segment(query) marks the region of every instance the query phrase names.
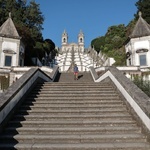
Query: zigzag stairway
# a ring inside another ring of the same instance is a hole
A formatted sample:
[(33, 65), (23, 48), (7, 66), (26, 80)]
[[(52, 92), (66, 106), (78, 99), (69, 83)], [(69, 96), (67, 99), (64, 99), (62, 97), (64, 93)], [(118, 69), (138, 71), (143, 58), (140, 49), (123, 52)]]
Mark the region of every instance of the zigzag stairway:
[(85, 73), (81, 75), (78, 81), (74, 81), (71, 73), (61, 74), (59, 81), (61, 82), (47, 82), (37, 84), (30, 94), (26, 98), (17, 110), (5, 128), (3, 134), (0, 135), (0, 149), (4, 150), (5, 149), (12, 150), (10, 149), (27, 150), (31, 149), (34, 150), (150, 150), (150, 143), (147, 142), (146, 137), (141, 131), (141, 129), (133, 119), (126, 106), (121, 98), (110, 82), (94, 83), (89, 75)]

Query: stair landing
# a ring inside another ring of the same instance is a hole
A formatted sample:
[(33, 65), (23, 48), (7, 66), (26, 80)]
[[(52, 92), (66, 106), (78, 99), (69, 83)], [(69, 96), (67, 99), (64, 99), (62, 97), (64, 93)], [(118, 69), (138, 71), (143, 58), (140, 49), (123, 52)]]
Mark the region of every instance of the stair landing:
[(74, 76), (73, 72), (62, 72), (64, 73), (59, 73), (56, 80), (54, 81), (57, 82), (93, 82), (93, 80), (90, 72), (79, 72), (78, 76), (78, 80), (74, 80)]

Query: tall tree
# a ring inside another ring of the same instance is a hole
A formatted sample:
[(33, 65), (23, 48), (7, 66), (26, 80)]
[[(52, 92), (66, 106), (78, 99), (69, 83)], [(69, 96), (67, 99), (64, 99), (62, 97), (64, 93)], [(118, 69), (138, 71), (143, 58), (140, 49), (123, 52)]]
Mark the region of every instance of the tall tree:
[(137, 20), (138, 17), (138, 12), (141, 11), (142, 12), (142, 16), (150, 25), (150, 0), (138, 0), (140, 1), (136, 2), (136, 4), (135, 4), (138, 10), (136, 15), (135, 16)]
[(30, 31), (32, 34), (33, 39), (40, 40), (38, 39), (42, 40), (42, 35), (41, 30), (43, 29), (42, 26), (42, 25), (44, 21), (44, 16), (43, 16), (41, 11), (40, 10), (39, 4), (35, 4), (37, 3), (33, 0), (32, 0), (27, 8), (27, 12), (26, 10), (27, 16), (26, 16), (27, 18), (26, 23), (30, 30)]
[[(29, 61), (32, 56), (36, 56), (39, 57), (40, 60), (42, 58), (40, 57), (46, 53), (43, 51), (48, 51), (50, 52), (53, 48), (54, 50), (55, 44), (51, 41), (45, 41), (43, 40), (42, 31), (43, 28), (42, 27), (44, 20), (44, 16), (43, 16), (41, 11), (40, 10), (40, 5), (35, 2), (35, 0), (30, 0), (28, 4), (27, 1), (28, 0), (0, 0), (0, 17), (1, 15), (0, 21), (0, 25), (4, 23), (4, 22), (8, 17), (9, 12), (11, 12), (13, 21), (16, 27), (19, 34), (22, 38), (23, 42), (24, 43), (26, 48), (25, 59), (25, 65), (33, 65)], [(49, 43), (47, 44), (50, 48), (50, 51), (49, 49), (45, 49), (45, 47), (43, 46), (45, 42)]]
[(4, 23), (4, 20), (5, 22), (8, 17), (9, 12), (15, 13), (13, 12), (15, 12), (16, 4), (16, 0), (0, 0), (0, 17), (1, 15), (0, 20), (0, 24)]

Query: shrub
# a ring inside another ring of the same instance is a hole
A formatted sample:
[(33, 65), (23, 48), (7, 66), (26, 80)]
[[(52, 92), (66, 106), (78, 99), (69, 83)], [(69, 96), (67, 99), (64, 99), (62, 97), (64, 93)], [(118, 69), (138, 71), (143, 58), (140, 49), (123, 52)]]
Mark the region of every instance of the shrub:
[(150, 81), (148, 80), (144, 80), (143, 77), (140, 77), (138, 76), (134, 78), (133, 82), (146, 94), (150, 97)]

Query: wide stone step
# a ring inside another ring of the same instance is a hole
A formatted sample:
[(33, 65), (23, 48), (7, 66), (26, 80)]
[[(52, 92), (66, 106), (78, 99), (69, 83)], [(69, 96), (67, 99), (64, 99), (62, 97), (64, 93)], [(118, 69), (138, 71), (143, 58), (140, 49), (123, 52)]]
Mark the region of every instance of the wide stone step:
[(63, 105), (54, 105), (50, 104), (52, 105), (49, 104), (49, 106), (44, 105), (40, 105), (35, 107), (36, 106), (31, 106), (25, 105), (21, 106), (21, 109), (26, 110), (24, 109), (28, 110), (32, 110), (30, 109), (35, 110), (35, 109), (38, 110), (36, 109), (41, 110), (48, 110), (46, 111), (53, 110), (82, 110), (93, 109), (91, 110), (96, 109), (107, 110), (114, 109), (114, 110), (118, 107), (120, 107), (120, 109), (122, 108), (123, 110), (123, 106), (119, 104), (109, 105), (105, 104), (101, 105), (92, 105), (86, 106), (88, 105), (84, 105), (80, 106), (82, 105), (78, 105), (74, 104), (76, 105), (72, 105), (70, 104), (69, 106)]
[(108, 89), (92, 89), (86, 88), (82, 89), (78, 88), (80, 89), (73, 88), (75, 89), (71, 88), (73, 89), (60, 89), (56, 88), (58, 89), (51, 88), (47, 88), (49, 89), (39, 90), (35, 90), (31, 93), (49, 93), (50, 94), (54, 92), (57, 93), (68, 93), (66, 92), (71, 93), (69, 92), (75, 93), (79, 93), (83, 92), (88, 93), (93, 93), (91, 92), (96, 93), (100, 92), (99, 93), (105, 92), (103, 93), (111, 93), (115, 91), (112, 89), (106, 88)]
[(33, 95), (35, 96), (31, 96), (26, 99), (29, 100), (34, 100), (32, 99), (37, 100), (51, 100), (49, 101), (54, 100), (63, 100), (61, 101), (66, 100), (72, 101), (73, 100), (80, 101), (78, 100), (82, 101), (91, 100), (91, 102), (94, 100), (104, 101), (103, 100), (110, 101), (117, 100), (121, 98), (119, 96), (107, 97), (106, 95), (99, 97), (88, 96), (84, 96), (84, 98), (80, 96), (81, 97), (70, 97), (72, 98), (68, 97), (64, 97), (58, 96), (59, 97), (55, 96), (51, 96), (47, 97), (49, 96), (44, 97), (40, 97), (40, 95), (36, 96), (38, 95)]
[(64, 87), (66, 86), (62, 87), (63, 86), (59, 87), (54, 87), (56, 86), (52, 87), (42, 88), (38, 89), (40, 88), (36, 88), (35, 87), (34, 92), (38, 91), (42, 91), (40, 92), (45, 91), (82, 91), (80, 90), (85, 91), (85, 90), (92, 91), (107, 91), (105, 90), (109, 91), (113, 91), (112, 90), (114, 91), (115, 90), (111, 87), (100, 87), (102, 88), (98, 87), (79, 87), (81, 88), (77, 87)]
[(34, 94), (39, 95), (37, 94), (44, 95), (50, 95), (48, 94), (52, 95), (56, 94), (55, 95), (61, 94), (59, 95), (67, 95), (65, 94), (70, 95), (78, 95), (76, 94), (80, 95), (79, 94), (85, 95), (83, 94), (90, 95), (98, 95), (96, 94), (101, 95), (105, 94), (110, 95), (118, 95), (116, 94), (115, 94), (113, 90), (109, 91), (108, 90), (106, 91), (100, 91), (102, 90), (98, 91), (82, 90), (78, 91), (74, 90), (75, 91), (63, 91), (57, 90), (59, 91), (54, 91), (48, 90), (50, 91), (45, 91), (39, 92), (41, 91), (35, 91), (31, 93)]
[(24, 103), (22, 104), (28, 105), (43, 104), (49, 104), (47, 103), (52, 104), (123, 104), (123, 103), (122, 101), (118, 99), (119, 100), (108, 100), (110, 101), (106, 100), (92, 100), (92, 101), (90, 100), (83, 99), (79, 99), (75, 100), (73, 99), (69, 100), (71, 99), (66, 100), (68, 99), (64, 99), (58, 100), (56, 99), (52, 100), (54, 99), (49, 100), (41, 99), (43, 100), (36, 98), (38, 99), (34, 99), (34, 98), (32, 99), (26, 99)]
[[(124, 105), (121, 103), (47, 103), (45, 106), (45, 103), (33, 103), (35, 104), (30, 107), (89, 107), (87, 106), (92, 107), (100, 107), (98, 108), (105, 107), (120, 107), (120, 108)], [(27, 106), (28, 108), (29, 105), (25, 105), (25, 104), (21, 107), (26, 107)]]
[(87, 82), (89, 81), (85, 82), (71, 82), (67, 81), (69, 82), (50, 82), (38, 83), (37, 86), (41, 86), (54, 85), (54, 86), (61, 85), (78, 85), (87, 86), (92, 85), (97, 86), (95, 85), (104, 86), (110, 86), (110, 83), (109, 83), (104, 82), (106, 83), (102, 82), (104, 83), (97, 82)]
[(146, 140), (145, 135), (141, 133), (141, 128), (137, 126), (137, 124), (128, 111), (123, 101), (117, 92), (116, 92), (111, 83), (100, 83), (88, 82), (90, 83), (82, 82), (83, 83), (77, 82), (72, 82), (50, 83), (38, 84), (30, 94), (24, 101), (13, 117), (8, 123), (6, 128), (4, 130), (3, 134), (0, 135), (0, 149), (14, 149), (23, 150), (27, 149), (40, 150), (110, 150), (150, 150), (150, 144)]
[(136, 127), (130, 126), (128, 128), (124, 127), (118, 127), (120, 126), (115, 127), (111, 126), (106, 128), (105, 126), (95, 127), (71, 127), (73, 128), (67, 127), (63, 127), (63, 125), (60, 129), (60, 127), (56, 128), (42, 127), (18, 127), (20, 128), (12, 127), (8, 127), (5, 129), (5, 133), (7, 133), (11, 135), (14, 134), (18, 133), (21, 134), (25, 134), (29, 133), (33, 135), (38, 133), (39, 134), (47, 135), (47, 134), (51, 135), (52, 134), (70, 134), (102, 134), (106, 133), (108, 134), (117, 133), (121, 134), (122, 133), (132, 133), (130, 132), (136, 133), (140, 133), (141, 131), (140, 129)]
[(10, 143), (2, 144), (1, 143), (0, 148), (3, 149), (10, 149), (14, 147), (15, 149), (22, 150), (30, 150), (28, 149), (37, 150), (148, 150), (150, 149), (149, 144), (145, 142), (146, 143), (140, 142), (117, 142), (105, 143), (107, 142), (101, 143), (79, 143), (75, 144), (69, 143), (70, 144), (64, 143), (66, 144), (60, 143), (55, 144), (47, 143), (43, 143), (45, 144), (39, 143), (41, 144), (37, 143), (32, 144), (18, 143), (16, 142), (12, 143), (8, 142)]
[(53, 143), (51, 144), (58, 143), (89, 143), (87, 142), (94, 143), (101, 143), (105, 142), (107, 143), (112, 142), (116, 143), (114, 142), (146, 142), (145, 137), (140, 134), (136, 133), (131, 133), (133, 134), (128, 133), (128, 134), (123, 133), (121, 134), (86, 134), (80, 135), (82, 134), (76, 135), (65, 135), (67, 134), (61, 135), (46, 135), (38, 134), (30, 135), (32, 134), (20, 135), (21, 134), (15, 135), (4, 135), (0, 136), (0, 143), (7, 142), (7, 141), (11, 142), (11, 139), (18, 141), (20, 143), (28, 143), (26, 144), (33, 143), (31, 144), (38, 143)]
[(71, 114), (78, 115), (82, 114), (89, 115), (89, 114), (91, 115), (95, 114), (100, 115), (104, 114), (108, 115), (113, 114), (125, 114), (129, 115), (128, 114), (125, 110), (125, 109), (123, 110), (118, 108), (116, 109), (101, 110), (99, 109), (92, 109), (88, 110), (90, 109), (82, 110), (71, 110), (73, 109), (69, 110), (63, 109), (62, 111), (61, 109), (55, 110), (41, 110), (37, 109), (36, 111), (36, 109), (32, 110), (25, 110), (27, 109), (23, 110), (24, 109), (18, 110), (17, 114), (18, 113), (24, 115), (35, 114), (40, 115), (51, 114), (60, 115), (60, 114), (64, 115)]
[(116, 120), (52, 120), (54, 121), (48, 120), (44, 120), (46, 121), (40, 120), (26, 120), (22, 121), (16, 120), (11, 120), (8, 124), (8, 126), (15, 127), (96, 127), (103, 126), (108, 127), (112, 126), (117, 127), (115, 126), (123, 127), (127, 127), (132, 126), (137, 127), (136, 122), (132, 120), (118, 120), (114, 119)]
[(75, 84), (70, 85), (69, 83), (69, 85), (67, 84), (65, 85), (46, 85), (38, 87), (35, 87), (36, 90), (39, 90), (37, 89), (41, 90), (56, 89), (64, 89), (62, 88), (67, 89), (73, 90), (74, 88), (78, 89), (82, 89), (82, 90), (90, 88), (88, 89), (112, 89), (113, 87), (109, 85), (103, 85), (105, 86), (99, 85), (93, 85), (95, 84), (91, 85), (82, 85), (84, 84), (78, 85), (73, 85)]
[(77, 120), (75, 121), (82, 120), (95, 120), (106, 121), (110, 120), (109, 121), (116, 119), (114, 120), (121, 121), (130, 121), (132, 120), (131, 117), (125, 116), (120, 117), (116, 118), (117, 116), (106, 117), (102, 116), (95, 115), (91, 116), (93, 115), (89, 116), (74, 116), (70, 115), (69, 117), (69, 115), (67, 116), (63, 115), (65, 116), (59, 116), (61, 117), (54, 115), (56, 116), (42, 116), (36, 117), (35, 115), (31, 116), (32, 115), (28, 116), (18, 115), (14, 117), (14, 120), (20, 120), (18, 121), (29, 120), (27, 121), (32, 120), (32, 121), (37, 120), (50, 121), (59, 120)]
[(62, 89), (62, 88), (66, 89), (70, 88), (71, 89), (77, 87), (81, 89), (90, 88), (90, 89), (94, 88), (99, 89), (107, 89), (108, 88), (109, 89), (114, 88), (112, 86), (107, 84), (103, 85), (99, 84), (72, 84), (68, 83), (62, 84), (55, 84), (51, 83), (51, 84), (38, 85), (34, 88), (36, 89), (40, 89), (44, 90), (45, 89), (52, 88), (57, 89), (55, 88)]
[(100, 87), (112, 87), (113, 83), (112, 85), (109, 81), (109, 83), (105, 82), (106, 83), (102, 82), (104, 83), (94, 82), (47, 82), (43, 83), (39, 83), (35, 86), (37, 87), (35, 88), (42, 87), (52, 86), (50, 87), (55, 86), (53, 87), (57, 86), (55, 87), (59, 86), (57, 87), (65, 86), (65, 87), (69, 86), (73, 87), (74, 86), (89, 87), (93, 86), (97, 87), (95, 86)]
[(80, 115), (82, 114), (78, 115), (57, 115), (51, 114), (53, 115), (48, 114), (42, 115), (37, 114), (23, 115), (17, 114), (19, 115), (15, 115), (14, 118), (15, 121), (16, 119), (19, 120), (44, 120), (42, 121), (47, 120), (102, 120), (100, 121), (107, 120), (120, 120), (120, 121), (124, 120), (128, 120), (129, 121), (133, 119), (128, 115), (126, 114), (109, 114), (111, 115), (107, 114), (109, 115), (104, 114), (100, 115)]
[(82, 92), (84, 93), (80, 92), (82, 93), (60, 93), (62, 94), (54, 93), (50, 93), (52, 94), (47, 93), (43, 94), (44, 93), (36, 94), (32, 93), (31, 96), (32, 97), (37, 97), (35, 96), (42, 97), (71, 97), (69, 98), (74, 97), (85, 97), (83, 98), (90, 97), (118, 97), (118, 94), (114, 93), (115, 92), (111, 93), (102, 93), (104, 92), (100, 93), (92, 93)]

